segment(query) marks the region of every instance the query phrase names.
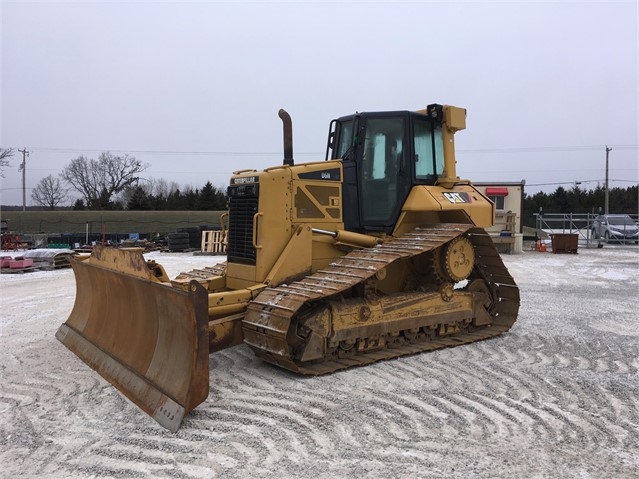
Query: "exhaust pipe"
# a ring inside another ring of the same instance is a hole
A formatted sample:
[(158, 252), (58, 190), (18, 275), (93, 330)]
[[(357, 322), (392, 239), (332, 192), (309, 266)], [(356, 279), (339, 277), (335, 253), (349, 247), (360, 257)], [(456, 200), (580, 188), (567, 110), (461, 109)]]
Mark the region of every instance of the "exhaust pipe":
[(293, 151), (292, 124), (291, 116), (283, 109), (279, 109), (278, 115), (281, 119), (283, 123), (284, 156), (283, 164), (287, 166), (294, 166)]

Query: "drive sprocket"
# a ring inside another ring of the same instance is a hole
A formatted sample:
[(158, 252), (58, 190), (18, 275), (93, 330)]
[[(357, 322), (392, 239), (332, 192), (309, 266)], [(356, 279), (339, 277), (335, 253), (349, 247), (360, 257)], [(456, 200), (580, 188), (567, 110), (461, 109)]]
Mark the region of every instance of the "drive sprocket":
[(473, 270), (475, 263), (475, 254), (473, 246), (469, 238), (465, 236), (461, 236), (454, 239), (444, 246), (443, 266), (447, 275), (452, 281), (457, 282), (462, 281), (470, 276)]

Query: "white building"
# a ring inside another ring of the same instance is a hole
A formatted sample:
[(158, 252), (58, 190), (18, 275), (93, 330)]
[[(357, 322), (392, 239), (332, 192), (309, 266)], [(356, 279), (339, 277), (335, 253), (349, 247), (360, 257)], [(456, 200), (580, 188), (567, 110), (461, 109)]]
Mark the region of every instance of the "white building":
[(503, 252), (521, 252), (523, 247), (523, 226), (522, 222), (524, 201), (524, 193), (525, 179), (520, 182), (473, 182), (474, 186), (481, 192), (491, 199), (495, 205), (495, 222), (493, 227), (487, 228), (499, 250)]

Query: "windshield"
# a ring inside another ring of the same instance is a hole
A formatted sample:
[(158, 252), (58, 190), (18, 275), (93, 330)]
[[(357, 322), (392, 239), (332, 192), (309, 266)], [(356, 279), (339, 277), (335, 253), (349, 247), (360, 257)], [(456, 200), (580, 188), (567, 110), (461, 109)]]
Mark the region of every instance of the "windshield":
[(630, 226), (634, 226), (635, 222), (628, 216), (625, 216), (621, 217), (608, 217), (608, 223), (611, 225)]

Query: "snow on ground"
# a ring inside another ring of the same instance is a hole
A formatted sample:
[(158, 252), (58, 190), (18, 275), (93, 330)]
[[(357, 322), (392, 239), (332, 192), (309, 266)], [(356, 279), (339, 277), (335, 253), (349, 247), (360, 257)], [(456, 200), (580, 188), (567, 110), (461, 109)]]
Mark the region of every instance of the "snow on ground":
[[(607, 246), (602, 249), (580, 247), (579, 255), (530, 252), (502, 257), (520, 287), (522, 300), (519, 318), (510, 332), (492, 340), (384, 362), (320, 377), (304, 378), (262, 363), (244, 345), (210, 355), (211, 382), (209, 398), (188, 416), (178, 433), (169, 433), (146, 416), (56, 340), (55, 331), (72, 310), (76, 285), (71, 269), (0, 275), (0, 464), (0, 477), (154, 478), (263, 477), (455, 477), (609, 477), (624, 478), (639, 477), (639, 251), (636, 246)], [(169, 275), (214, 263), (225, 258), (153, 252), (146, 256), (164, 265)]]

